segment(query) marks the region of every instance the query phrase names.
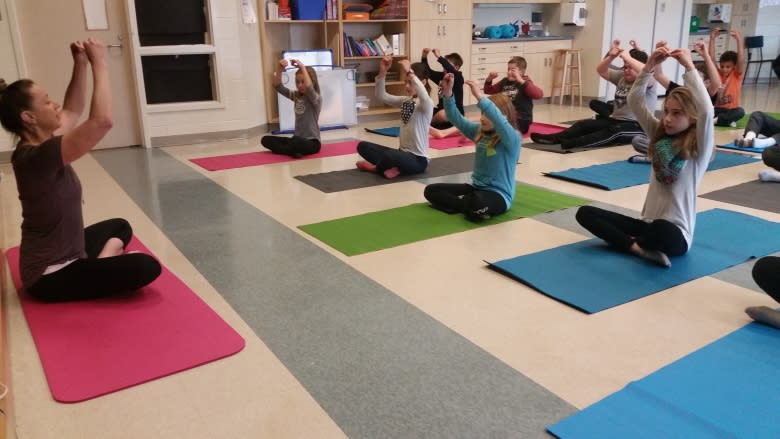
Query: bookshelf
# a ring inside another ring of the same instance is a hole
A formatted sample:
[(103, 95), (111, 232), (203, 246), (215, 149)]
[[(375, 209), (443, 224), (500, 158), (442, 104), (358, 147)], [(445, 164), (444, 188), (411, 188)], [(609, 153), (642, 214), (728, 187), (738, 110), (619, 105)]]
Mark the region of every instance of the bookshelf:
[[(340, 12), (335, 19), (307, 20), (268, 19), (268, 9), (265, 1), (261, 1), (262, 10), (260, 23), (261, 59), (263, 70), (262, 84), (264, 91), (266, 110), (270, 123), (279, 123), (276, 93), (272, 86), (274, 73), (283, 50), (329, 49), (333, 51), (334, 64), (345, 67), (354, 67), (358, 71), (356, 88), (358, 99), (368, 101), (368, 108), (358, 112), (358, 116), (398, 112), (397, 108), (385, 106), (375, 98), (373, 76), (379, 69), (379, 63), (382, 57), (377, 55), (360, 56), (347, 52), (344, 35), (348, 35), (355, 40), (374, 39), (383, 34), (392, 45), (392, 35), (404, 35), (403, 41), (399, 43), (402, 55), (393, 55), (395, 60), (409, 58), (415, 61), (414, 57), (409, 57), (409, 37), (410, 23), (407, 12), (404, 18), (356, 20), (347, 20)], [(386, 80), (387, 92), (394, 94), (405, 94), (405, 87), (401, 77), (401, 68), (395, 61), (389, 74), (397, 73), (399, 80)], [(336, 11), (343, 11), (343, 4), (354, 3), (342, 0), (335, 0)]]

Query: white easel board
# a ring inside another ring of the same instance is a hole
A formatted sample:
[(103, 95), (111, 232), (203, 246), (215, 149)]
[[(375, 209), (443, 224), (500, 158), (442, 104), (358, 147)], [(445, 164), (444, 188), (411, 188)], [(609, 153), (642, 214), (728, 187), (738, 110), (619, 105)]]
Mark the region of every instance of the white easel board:
[[(320, 128), (327, 127), (357, 124), (355, 71), (351, 69), (333, 69), (331, 70), (317, 70), (318, 79), (322, 101), (322, 106), (319, 119)], [(293, 102), (277, 93), (280, 131), (294, 130), (295, 118)], [(289, 69), (282, 74), (282, 84), (289, 89), (295, 89), (295, 74), (298, 69)]]

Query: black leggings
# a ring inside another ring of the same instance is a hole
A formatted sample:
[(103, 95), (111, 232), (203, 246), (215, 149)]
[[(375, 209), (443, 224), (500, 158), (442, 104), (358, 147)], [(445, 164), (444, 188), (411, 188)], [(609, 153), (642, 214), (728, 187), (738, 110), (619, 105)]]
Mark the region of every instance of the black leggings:
[(579, 121), (563, 131), (554, 135), (560, 142), (562, 149), (583, 148), (617, 144), (628, 144), (635, 136), (644, 134), (644, 133), (637, 121), (608, 118), (603, 118)]
[(377, 167), (377, 172), (382, 173), (386, 170), (395, 167), (399, 169), (400, 173), (406, 175), (423, 173), (428, 165), (428, 161), (427, 157), (419, 156), (407, 151), (403, 151), (397, 148), (389, 148), (385, 146), (365, 141), (360, 141), (357, 146), (357, 150), (360, 156)]
[(150, 283), (161, 274), (161, 266), (153, 256), (141, 253), (133, 253), (103, 258), (97, 258), (108, 240), (113, 237), (120, 239), (126, 247), (132, 236), (132, 228), (126, 220), (117, 218), (99, 222), (84, 229), (86, 258), (77, 260), (55, 272), (41, 276), (37, 282), (26, 290), (34, 298), (45, 301), (68, 301), (100, 298), (136, 290)]
[(474, 220), (483, 219), (485, 215), (494, 216), (506, 212), (506, 203), (501, 195), (493, 191), (477, 189), (468, 184), (435, 183), (425, 187), (424, 196), (431, 203), (433, 207), (448, 213), (464, 213), (467, 218)]
[(576, 213), (576, 219), (579, 224), (596, 236), (602, 239), (612, 246), (622, 251), (628, 251), (635, 241), (643, 249), (660, 251), (670, 256), (677, 256), (686, 253), (689, 248), (680, 228), (666, 220), (655, 220), (649, 223), (641, 220), (592, 206), (581, 206)]
[(716, 126), (730, 126), (731, 123), (739, 120), (745, 115), (745, 111), (740, 107), (738, 107), (733, 109), (717, 108), (714, 109), (714, 115), (717, 119)]
[(320, 152), (321, 146), (321, 142), (316, 139), (309, 139), (295, 136), (291, 137), (272, 136), (268, 135), (261, 138), (261, 144), (275, 154), (280, 154), (298, 158), (302, 156), (314, 154)]
[(752, 276), (758, 286), (775, 300), (780, 302), (780, 257), (767, 256), (756, 261), (752, 271)]
[(762, 160), (766, 165), (771, 167), (776, 170), (780, 171), (780, 145), (776, 145), (765, 148), (762, 152)]

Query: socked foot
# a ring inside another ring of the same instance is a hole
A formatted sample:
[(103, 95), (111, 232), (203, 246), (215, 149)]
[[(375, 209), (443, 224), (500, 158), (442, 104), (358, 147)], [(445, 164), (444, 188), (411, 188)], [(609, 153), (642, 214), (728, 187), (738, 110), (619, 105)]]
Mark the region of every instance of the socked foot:
[(745, 311), (747, 315), (757, 322), (780, 329), (780, 312), (766, 306), (747, 307)]
[(391, 167), (393, 168), (386, 169), (383, 173), (384, 177), (388, 179), (393, 179), (399, 176), (400, 175), (400, 171), (398, 167)]
[(364, 160), (359, 160), (361, 161), (356, 162), (356, 167), (362, 171), (371, 172), (376, 172), (376, 166), (373, 164), (369, 162)]
[(642, 258), (650, 261), (656, 264), (667, 268), (671, 267), (671, 262), (666, 254), (660, 251), (656, 250), (650, 250), (642, 248), (638, 244), (634, 243), (631, 249), (633, 253)]

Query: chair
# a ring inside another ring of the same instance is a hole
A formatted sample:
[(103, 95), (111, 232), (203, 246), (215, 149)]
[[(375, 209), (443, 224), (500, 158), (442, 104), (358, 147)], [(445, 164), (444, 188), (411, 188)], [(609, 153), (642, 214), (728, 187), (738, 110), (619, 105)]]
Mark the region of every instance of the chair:
[[(746, 70), (743, 79), (743, 84), (745, 80), (751, 64), (759, 64), (754, 78), (754, 83), (757, 83), (758, 79), (760, 76), (761, 67), (763, 63), (771, 63), (772, 59), (764, 59), (763, 54), (764, 36), (750, 36), (745, 38), (745, 48), (747, 52), (747, 59)], [(753, 59), (754, 52), (757, 48), (758, 59)], [(770, 83), (771, 81), (771, 65), (770, 67)]]

